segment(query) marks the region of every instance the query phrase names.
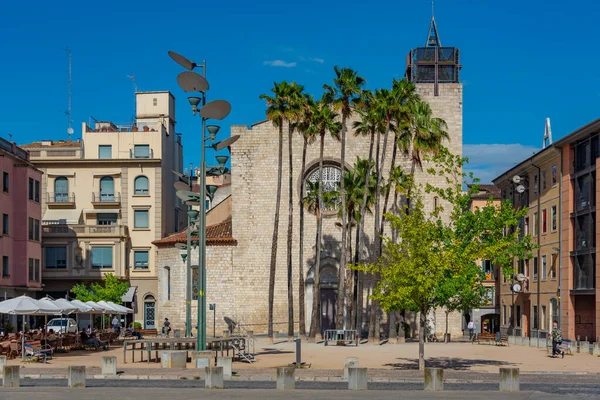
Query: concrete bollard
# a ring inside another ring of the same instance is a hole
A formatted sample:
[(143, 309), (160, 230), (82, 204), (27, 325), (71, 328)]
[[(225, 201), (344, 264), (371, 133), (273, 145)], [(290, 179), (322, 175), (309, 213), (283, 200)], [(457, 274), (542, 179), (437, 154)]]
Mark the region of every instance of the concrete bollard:
[(180, 329), (176, 329), (172, 332), (174, 332), (174, 338), (180, 338), (181, 336), (181, 331)]
[(0, 356), (0, 376), (3, 376), (4, 369), (7, 364), (7, 357), (5, 356)]
[(444, 391), (444, 382), (443, 380), (444, 372), (442, 368), (425, 368), (424, 377), (424, 391)]
[(102, 374), (105, 375), (116, 375), (117, 373), (117, 357), (115, 356), (103, 356), (102, 359)]
[(86, 388), (86, 366), (68, 366), (68, 388)]
[(295, 368), (289, 367), (277, 367), (277, 371), (276, 390), (295, 390)]
[[(210, 350), (203, 351), (192, 351), (191, 356), (192, 366), (196, 368), (203, 368), (207, 367), (214, 366), (215, 352)], [(198, 365), (198, 359), (203, 359)]]
[(222, 367), (205, 367), (205, 389), (224, 389), (223, 369)]
[(161, 358), (162, 368), (180, 368), (185, 369), (187, 361), (187, 351), (161, 351)]
[(589, 354), (590, 352), (589, 347), (590, 349), (589, 343), (587, 340), (585, 341), (581, 341), (580, 344), (580, 352), (584, 354)]
[(595, 342), (597, 343), (594, 343), (594, 346), (592, 350), (592, 355), (596, 355), (600, 356), (600, 344), (599, 342)]
[(515, 341), (516, 337), (514, 336), (508, 336), (508, 343), (510, 344), (514, 344), (512, 345), (516, 344), (516, 339)]
[(519, 377), (519, 368), (500, 368), (500, 373), (499, 390), (502, 392), (517, 392), (520, 390)]
[(222, 367), (223, 369), (223, 378), (229, 381), (232, 377), (232, 358), (230, 357), (218, 357), (217, 360), (217, 367)]
[(523, 336), (522, 338), (521, 336), (521, 344), (525, 346), (528, 346), (529, 344), (529, 337), (527, 337)]
[(359, 359), (355, 357), (347, 357), (345, 358), (344, 371), (344, 380), (348, 380), (349, 374), (348, 372), (349, 368), (358, 368), (359, 366)]
[(348, 379), (348, 390), (367, 390), (368, 375), (367, 374), (367, 368), (349, 368), (348, 371), (349, 374)]
[(20, 366), (16, 365), (17, 366), (5, 366), (3, 372), (4, 370), (3, 379), (3, 388), (20, 388)]
[(538, 347), (541, 348), (546, 348), (548, 344), (548, 339), (544, 338), (540, 338), (539, 340)]
[(279, 339), (280, 335), (279, 331), (273, 331), (273, 339), (275, 340)]

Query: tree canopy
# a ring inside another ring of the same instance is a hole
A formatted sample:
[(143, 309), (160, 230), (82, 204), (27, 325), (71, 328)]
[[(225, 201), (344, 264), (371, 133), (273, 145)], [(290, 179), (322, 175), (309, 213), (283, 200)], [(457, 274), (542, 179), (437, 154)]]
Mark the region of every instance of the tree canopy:
[(95, 282), (88, 286), (81, 283), (76, 285), (71, 289), (71, 293), (79, 300), (84, 302), (91, 301), (97, 302), (102, 300), (106, 301), (110, 301), (116, 304), (122, 304), (122, 296), (126, 293), (130, 286), (128, 282), (120, 281), (117, 277), (110, 273), (107, 273), (102, 279), (101, 283)]

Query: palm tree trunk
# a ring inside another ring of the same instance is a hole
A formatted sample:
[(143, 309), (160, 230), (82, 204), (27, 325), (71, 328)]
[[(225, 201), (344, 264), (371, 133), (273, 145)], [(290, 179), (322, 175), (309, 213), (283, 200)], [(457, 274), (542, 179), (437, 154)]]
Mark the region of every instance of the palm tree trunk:
[(298, 292), (299, 300), (299, 334), (306, 337), (305, 296), (304, 265), (303, 255), (304, 239), (304, 204), (303, 200), (304, 192), (304, 177), (306, 166), (306, 156), (308, 143), (306, 138), (304, 138), (302, 157), (300, 188), (300, 217), (299, 254), (299, 283), (298, 287), (299, 293)]
[[(353, 298), (353, 290), (354, 286), (353, 281), (353, 271), (350, 269), (346, 269), (346, 299), (350, 299)], [(355, 308), (352, 301), (351, 303), (349, 300), (346, 303), (346, 317), (345, 326), (349, 329), (353, 329), (354, 321), (352, 317)], [(352, 218), (350, 220), (348, 229), (347, 244), (347, 260), (352, 260), (352, 228), (351, 224)]]
[[(376, 178), (375, 215), (374, 237), (375, 251), (375, 258), (378, 259), (380, 255), (379, 250), (380, 246), (379, 229), (381, 184), (381, 177), (385, 160), (387, 141), (388, 136), (387, 131), (384, 137), (383, 147), (381, 150), (381, 161), (379, 157), (380, 153), (380, 134), (378, 131), (377, 136), (376, 167)], [(369, 341), (378, 344), (380, 340), (379, 309), (379, 302), (373, 299), (370, 306), (369, 325)], [(375, 273), (373, 276), (373, 289), (375, 288), (379, 279), (379, 274)]]
[(293, 205), (294, 201), (293, 196), (293, 157), (292, 138), (293, 130), (291, 126), (291, 122), (288, 122), (288, 140), (289, 174), (288, 191), (289, 195), (288, 212), (287, 250), (287, 256), (288, 300), (288, 341), (292, 341), (294, 334), (294, 317), (293, 294), (293, 279), (292, 256), (293, 217)]
[(337, 304), (336, 329), (343, 329), (345, 324), (343, 320), (344, 310), (346, 305), (345, 298), (345, 292), (346, 260), (346, 247), (347, 225), (347, 213), (344, 176), (345, 164), (345, 152), (346, 130), (346, 117), (344, 113), (342, 116), (341, 141), (341, 169), (340, 190), (340, 194), (342, 210), (342, 230), (340, 266), (338, 273), (338, 293)]
[[(389, 196), (391, 189), (391, 182), (388, 181), (388, 184), (386, 189), (384, 202), (384, 206), (381, 218), (380, 229), (380, 237), (383, 237), (385, 224), (385, 215), (387, 211)], [(395, 134), (394, 140), (393, 149), (390, 168), (390, 180), (395, 167), (396, 158), (397, 154), (397, 137)], [(382, 253), (382, 239), (379, 242), (380, 245), (378, 251), (380, 256)]]
[[(364, 231), (364, 223), (366, 211), (367, 201), (369, 190), (369, 185), (371, 170), (371, 165), (373, 157), (373, 150), (375, 138), (374, 129), (371, 133), (368, 163), (367, 170), (364, 182), (365, 182), (361, 207), (361, 211), (360, 215), (361, 217), (359, 225), (357, 228), (354, 264), (358, 266), (360, 255), (362, 235)], [(361, 324), (360, 322), (362, 318), (361, 314), (362, 312), (361, 301), (362, 295), (359, 283), (359, 273), (356, 269), (354, 276), (355, 280), (354, 284), (355, 288), (354, 299), (356, 303), (356, 313), (355, 317), (356, 323), (356, 330), (361, 331)]]
[(276, 199), (276, 204), (274, 222), (270, 265), (269, 280), (268, 307), (268, 331), (269, 343), (273, 343), (274, 292), (275, 286), (276, 266), (278, 235), (280, 206), (281, 198), (282, 174), (283, 133), (283, 121), (279, 125), (278, 159), (278, 173)]
[(325, 132), (321, 132), (319, 167), (319, 182), (317, 206), (316, 212), (317, 218), (317, 234), (316, 253), (314, 271), (313, 298), (313, 307), (312, 311), (310, 335), (311, 340), (315, 339), (317, 332), (321, 332), (320, 316), (320, 269), (321, 253), (322, 231), (322, 219), (321, 215), (322, 193), (322, 172), (324, 153), (324, 144)]

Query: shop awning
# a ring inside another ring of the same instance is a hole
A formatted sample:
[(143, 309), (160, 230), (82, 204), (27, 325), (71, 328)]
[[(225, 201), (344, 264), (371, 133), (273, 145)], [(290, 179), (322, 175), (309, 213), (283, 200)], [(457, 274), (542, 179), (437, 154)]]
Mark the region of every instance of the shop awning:
[(97, 213), (104, 214), (119, 214), (119, 210), (101, 209), (83, 209), (83, 213), (86, 214), (99, 214)]
[(70, 225), (78, 225), (80, 220), (82, 210), (78, 209), (47, 209), (44, 215), (42, 220), (42, 224), (49, 225), (63, 223)]
[(130, 287), (126, 293), (122, 296), (122, 302), (127, 303), (132, 303), (137, 289), (137, 286), (130, 286)]

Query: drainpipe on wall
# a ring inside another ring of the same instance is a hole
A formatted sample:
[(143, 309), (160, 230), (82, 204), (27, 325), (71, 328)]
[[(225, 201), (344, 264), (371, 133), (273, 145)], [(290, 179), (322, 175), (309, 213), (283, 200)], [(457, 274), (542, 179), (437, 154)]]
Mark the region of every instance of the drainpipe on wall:
[(537, 192), (537, 212), (538, 216), (537, 227), (537, 243), (538, 247), (537, 252), (537, 313), (536, 317), (537, 333), (537, 347), (539, 347), (539, 340), (541, 324), (540, 325), (541, 307), (540, 301), (541, 297), (541, 266), (542, 262), (541, 251), (542, 218), (541, 201), (541, 171), (541, 167), (535, 164), (531, 160), (531, 165), (537, 168), (537, 187), (535, 188)]

